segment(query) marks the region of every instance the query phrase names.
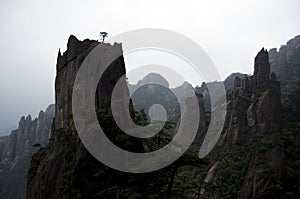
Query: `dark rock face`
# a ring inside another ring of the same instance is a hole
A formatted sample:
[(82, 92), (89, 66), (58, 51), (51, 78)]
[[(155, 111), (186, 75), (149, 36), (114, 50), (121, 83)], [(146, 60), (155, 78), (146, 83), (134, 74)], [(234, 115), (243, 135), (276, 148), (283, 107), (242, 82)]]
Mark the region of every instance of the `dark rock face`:
[[(55, 108), (56, 112), (52, 129), (50, 143), (45, 149), (34, 155), (31, 161), (30, 168), (28, 175), (27, 193), (26, 198), (30, 199), (35, 198), (49, 199), (66, 197), (69, 198), (89, 198), (93, 197), (98, 190), (99, 183), (94, 181), (96, 169), (103, 168), (103, 165), (90, 155), (82, 144), (76, 132), (72, 115), (72, 94), (73, 86), (78, 70), (87, 54), (98, 44), (102, 48), (109, 49), (122, 50), (121, 44), (116, 44), (112, 45), (91, 40), (78, 41), (76, 37), (70, 36), (67, 46), (68, 50), (61, 55), (59, 51), (57, 62), (57, 74), (55, 84)], [(110, 99), (114, 86), (121, 77), (124, 84), (126, 87), (126, 78), (122, 77), (125, 73), (124, 57), (120, 57), (107, 68), (98, 84), (98, 89), (95, 96), (96, 102), (95, 109), (103, 111), (109, 110), (111, 105)], [(121, 92), (119, 97), (130, 96), (127, 87)], [(118, 131), (111, 127), (110, 136), (115, 135)]]
[[(200, 148), (207, 130), (207, 118), (204, 106), (204, 100), (202, 95), (197, 94), (198, 104), (199, 105), (200, 117), (198, 129), (193, 145), (195, 146), (197, 150)], [(184, 118), (183, 119), (184, 121)]]
[(264, 85), (265, 82), (269, 79), (270, 73), (270, 69), (269, 56), (267, 50), (266, 50), (263, 48), (257, 55), (255, 58), (254, 70), (253, 79), (253, 83), (255, 87), (259, 87)]
[[(67, 169), (74, 173), (77, 169), (78, 165), (70, 165), (75, 161), (80, 161), (84, 155), (83, 148), (78, 138), (73, 138), (72, 130), (74, 130), (74, 126), (72, 116), (72, 91), (77, 72), (84, 59), (87, 55), (99, 42), (88, 40), (80, 41), (75, 37), (71, 35), (67, 43), (68, 50), (61, 55), (61, 52), (58, 53), (56, 69), (57, 73), (55, 83), (55, 117), (53, 122), (49, 145), (42, 151), (34, 155), (31, 161), (28, 175), (26, 197), (27, 199), (36, 198), (60, 198), (59, 194), (62, 189), (64, 180), (69, 180), (64, 178)], [(69, 162), (67, 162), (65, 158), (68, 158)]]
[(56, 90), (55, 99), (55, 129), (64, 128), (69, 128), (72, 118), (72, 113), (71, 100), (73, 85), (77, 72), (81, 64), (86, 56), (98, 43), (95, 41), (86, 40), (82, 42), (78, 40), (75, 36), (71, 35), (69, 39), (67, 45), (68, 49), (62, 56), (60, 52), (58, 53), (56, 69), (57, 70), (57, 74), (55, 82), (55, 92)]
[(5, 149), (5, 146), (7, 142), (8, 138), (8, 136), (1, 136), (0, 139), (0, 155), (1, 153), (0, 158), (0, 163), (2, 160), (2, 155)]
[(10, 135), (5, 137), (0, 137), (0, 193), (2, 198), (25, 198), (26, 178), (28, 167), (29, 162), (32, 155), (37, 149), (33, 147), (37, 143), (44, 147), (48, 143), (51, 127), (52, 122), (54, 115), (54, 105), (50, 105), (45, 111), (40, 111), (37, 119), (32, 120), (30, 115), (26, 117), (23, 116), (20, 120), (19, 126), (16, 130), (12, 131)]

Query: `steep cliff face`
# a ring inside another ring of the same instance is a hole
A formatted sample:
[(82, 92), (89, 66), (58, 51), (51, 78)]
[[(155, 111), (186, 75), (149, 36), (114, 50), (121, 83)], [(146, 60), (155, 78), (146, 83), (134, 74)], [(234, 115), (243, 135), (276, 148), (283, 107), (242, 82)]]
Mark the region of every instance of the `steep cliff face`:
[[(70, 36), (67, 45), (67, 51), (61, 55), (61, 52), (58, 53), (56, 69), (57, 73), (55, 83), (55, 117), (53, 121), (50, 141), (46, 148), (35, 154), (32, 158), (28, 175), (27, 193), (25, 198), (61, 198), (62, 196), (61, 192), (64, 191), (64, 186), (68, 183), (72, 183), (72, 179), (66, 179), (68, 171), (76, 173), (76, 170), (79, 165), (77, 164), (85, 164), (81, 157), (87, 154), (83, 149), (79, 140), (74, 134), (74, 125), (73, 125), (71, 100), (73, 86), (76, 75), (79, 68), (84, 59), (87, 55), (99, 42), (89, 40), (79, 41), (75, 36)], [(81, 186), (86, 186), (84, 182)]]
[[(60, 49), (58, 53), (56, 69), (57, 73), (55, 83), (55, 112), (54, 129), (67, 128), (71, 128), (72, 114), (71, 100), (72, 94), (73, 84), (76, 77), (77, 72), (80, 66), (84, 59), (87, 55), (99, 42), (89, 40), (79, 41), (75, 36), (71, 35), (68, 40), (67, 47), (68, 50), (61, 55)], [(54, 137), (53, 132), (51, 135), (53, 139)]]
[(5, 149), (5, 146), (7, 142), (8, 138), (8, 136), (1, 136), (0, 139), (0, 155), (1, 153), (0, 158), (0, 163), (2, 160), (2, 155)]
[[(101, 191), (99, 188), (99, 172), (103, 169), (109, 170), (90, 155), (82, 144), (76, 132), (72, 115), (72, 95), (73, 85), (79, 68), (87, 54), (97, 45), (101, 45), (100, 47), (105, 49), (122, 50), (120, 44), (116, 44), (112, 45), (90, 40), (79, 41), (76, 37), (70, 36), (68, 41), (67, 50), (62, 56), (59, 51), (57, 62), (57, 74), (55, 84), (55, 97), (56, 101), (55, 108), (56, 111), (49, 145), (38, 153), (34, 155), (32, 159), (28, 176), (27, 199), (38, 198), (90, 198), (95, 197), (96, 193)], [(98, 89), (95, 96), (96, 102), (95, 108), (101, 113), (109, 113), (111, 95), (116, 82), (122, 77), (122, 82), (126, 85), (126, 80), (123, 76), (125, 73), (125, 66), (123, 57), (118, 57), (107, 69), (104, 73), (98, 84)], [(109, 137), (113, 137), (119, 131), (109, 125)], [(121, 94), (120, 98), (130, 94), (126, 87)], [(108, 184), (103, 186), (110, 186)]]
[[(43, 147), (48, 143), (51, 127), (52, 122), (54, 115), (54, 105), (50, 105), (45, 112), (41, 111), (36, 119), (32, 120), (30, 115), (26, 117), (22, 117), (19, 122), (19, 125), (17, 129), (11, 132), (9, 136), (0, 138), (0, 192), (1, 198), (25, 198), (26, 181), (26, 177), (28, 169), (29, 162), (32, 155), (40, 146)], [(37, 143), (36, 147), (33, 146)]]

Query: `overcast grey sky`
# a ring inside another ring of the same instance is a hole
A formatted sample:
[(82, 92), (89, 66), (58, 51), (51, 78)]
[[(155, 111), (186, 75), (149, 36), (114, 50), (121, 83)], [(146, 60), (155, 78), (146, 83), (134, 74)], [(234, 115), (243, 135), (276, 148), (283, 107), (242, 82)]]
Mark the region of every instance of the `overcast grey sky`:
[(267, 48), (278, 47), (289, 39), (300, 33), (300, 0), (243, 0), (188, 0), (184, 1), (172, 0), (94, 0), (70, 0), (66, 1), (58, 0), (45, 1), (41, 0), (1, 0), (0, 7), (0, 88), (1, 97), (0, 110), (0, 132), (16, 123), (21, 115), (29, 114), (36, 115), (40, 109), (45, 109), (47, 105), (54, 102), (54, 84), (56, 57), (59, 48), (66, 51), (66, 43), (70, 34), (74, 34), (78, 39), (98, 39), (99, 31), (107, 31), (112, 36), (125, 31), (140, 28), (163, 28), (173, 30), (184, 34), (200, 44), (213, 60), (223, 79), (232, 72), (240, 71), (246, 73), (252, 73), (254, 56), (263, 46)]

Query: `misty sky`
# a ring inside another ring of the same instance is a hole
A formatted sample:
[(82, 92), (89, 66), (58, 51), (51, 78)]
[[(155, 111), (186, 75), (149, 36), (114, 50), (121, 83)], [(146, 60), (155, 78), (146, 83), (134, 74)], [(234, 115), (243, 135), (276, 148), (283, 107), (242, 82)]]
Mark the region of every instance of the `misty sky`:
[(238, 0), (188, 0), (184, 1), (170, 0), (110, 0), (82, 1), (72, 0), (68, 1), (54, 0), (49, 1), (39, 0), (0, 0), (0, 88), (1, 97), (0, 110), (0, 134), (6, 129), (17, 124), (20, 116), (30, 114), (36, 116), (40, 109), (45, 109), (50, 103), (54, 103), (54, 89), (55, 67), (58, 49), (65, 51), (68, 37), (71, 33), (81, 40), (86, 38), (97, 39), (100, 31), (107, 31), (112, 36), (125, 31), (140, 28), (164, 28), (179, 32), (189, 37), (198, 43), (208, 54), (215, 64), (222, 78), (234, 72), (252, 73), (254, 56), (263, 47), (269, 48), (278, 47), (300, 33), (300, 0), (248, 0), (244, 1)]

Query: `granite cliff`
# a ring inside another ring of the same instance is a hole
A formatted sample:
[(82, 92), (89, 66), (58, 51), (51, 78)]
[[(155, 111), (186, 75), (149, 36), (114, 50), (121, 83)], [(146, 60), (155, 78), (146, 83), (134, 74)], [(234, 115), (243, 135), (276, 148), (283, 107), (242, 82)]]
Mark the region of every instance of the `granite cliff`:
[[(90, 155), (82, 144), (76, 132), (72, 115), (72, 93), (74, 81), (79, 68), (84, 59), (93, 48), (98, 45), (104, 49), (122, 50), (121, 44), (116, 44), (112, 45), (91, 40), (79, 41), (75, 36), (70, 36), (67, 46), (67, 51), (62, 54), (59, 51), (56, 66), (57, 72), (55, 84), (55, 116), (52, 128), (49, 145), (33, 156), (28, 176), (28, 185), (26, 198), (30, 199), (35, 198), (90, 198), (99, 197), (96, 193), (100, 192), (99, 188), (101, 180), (105, 181), (100, 173), (107, 172), (110, 170), (99, 162), (91, 155)], [(112, 128), (113, 124), (109, 118), (110, 101), (113, 89), (117, 81), (121, 78), (125, 86), (126, 84), (126, 78), (122, 77), (125, 73), (125, 66), (123, 57), (118, 57), (107, 69), (104, 73), (98, 85), (95, 108), (98, 114), (103, 116), (108, 127), (109, 133), (106, 135), (112, 139), (120, 133), (120, 129)], [(127, 87), (119, 95), (120, 99), (129, 94)], [(111, 175), (111, 177), (105, 176), (107, 180), (115, 175)], [(108, 183), (101, 186), (110, 186)], [(101, 91), (101, 96), (99, 93), (99, 88)]]

